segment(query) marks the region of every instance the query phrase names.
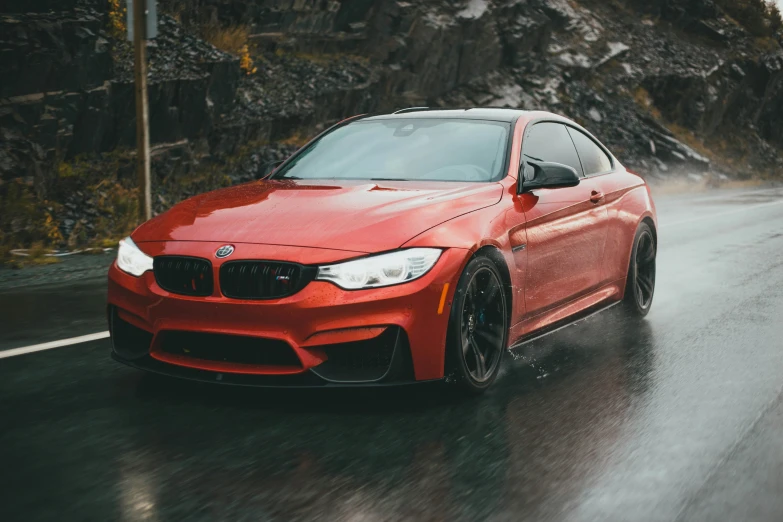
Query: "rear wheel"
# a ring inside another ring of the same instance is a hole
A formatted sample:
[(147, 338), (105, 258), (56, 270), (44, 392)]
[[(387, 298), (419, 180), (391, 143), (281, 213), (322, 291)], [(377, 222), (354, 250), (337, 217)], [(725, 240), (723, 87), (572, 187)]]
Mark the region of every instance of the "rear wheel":
[(633, 316), (642, 317), (648, 315), (653, 299), (655, 286), (656, 268), (656, 259), (657, 247), (652, 229), (647, 223), (642, 223), (637, 230), (634, 241), (627, 279), (624, 303), (626, 311)]
[(447, 347), (447, 361), (459, 384), (465, 390), (476, 393), (482, 392), (490, 386), (497, 376), (506, 347), (508, 331), (506, 303), (506, 299), (501, 277), (494, 263), (486, 257), (480, 256), (470, 261), (463, 272), (458, 283), (451, 309)]

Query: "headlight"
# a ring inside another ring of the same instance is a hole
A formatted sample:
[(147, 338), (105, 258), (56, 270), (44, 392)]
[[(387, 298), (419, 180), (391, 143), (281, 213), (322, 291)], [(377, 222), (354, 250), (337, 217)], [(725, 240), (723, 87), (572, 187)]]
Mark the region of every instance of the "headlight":
[(429, 248), (413, 248), (369, 257), (332, 265), (319, 267), (316, 279), (330, 281), (347, 290), (388, 286), (402, 283), (414, 280), (424, 275), (434, 266), (441, 254), (441, 250)]
[(135, 276), (140, 276), (145, 272), (153, 269), (153, 259), (142, 252), (129, 237), (120, 241), (118, 250), (117, 261), (117, 266), (123, 271)]

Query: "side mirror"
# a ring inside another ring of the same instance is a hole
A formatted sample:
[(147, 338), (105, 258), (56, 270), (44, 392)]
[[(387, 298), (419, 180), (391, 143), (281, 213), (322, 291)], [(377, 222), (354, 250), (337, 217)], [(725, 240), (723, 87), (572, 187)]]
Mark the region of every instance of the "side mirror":
[(573, 187), (579, 185), (580, 181), (579, 175), (575, 169), (566, 165), (552, 162), (534, 161), (527, 159), (522, 163), (518, 177), (518, 193), (521, 194), (531, 190), (543, 188), (558, 188)]

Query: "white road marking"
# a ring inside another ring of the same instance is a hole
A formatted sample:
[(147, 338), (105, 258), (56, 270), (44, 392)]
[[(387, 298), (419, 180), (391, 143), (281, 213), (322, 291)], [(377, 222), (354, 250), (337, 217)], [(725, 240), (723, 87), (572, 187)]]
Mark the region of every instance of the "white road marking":
[(82, 343), (108, 338), (110, 334), (108, 330), (103, 332), (95, 333), (72, 338), (55, 341), (34, 345), (7, 350), (0, 351), (0, 359), (10, 357), (67, 346)]
[(752, 210), (775, 205), (783, 204), (783, 199), (776, 201), (754, 205), (730, 211), (713, 214), (705, 216), (701, 216), (670, 223), (663, 223), (659, 225), (659, 228), (671, 227), (709, 219), (719, 218), (724, 216), (747, 212)]

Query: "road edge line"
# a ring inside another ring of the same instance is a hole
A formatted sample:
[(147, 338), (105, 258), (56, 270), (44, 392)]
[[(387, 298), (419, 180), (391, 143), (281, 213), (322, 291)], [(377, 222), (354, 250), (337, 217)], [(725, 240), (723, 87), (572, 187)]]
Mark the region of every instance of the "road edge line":
[(89, 342), (91, 341), (105, 339), (111, 336), (108, 330), (96, 333), (55, 341), (0, 351), (0, 359), (6, 358), (67, 346)]

